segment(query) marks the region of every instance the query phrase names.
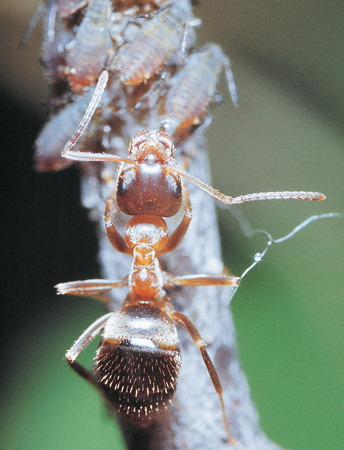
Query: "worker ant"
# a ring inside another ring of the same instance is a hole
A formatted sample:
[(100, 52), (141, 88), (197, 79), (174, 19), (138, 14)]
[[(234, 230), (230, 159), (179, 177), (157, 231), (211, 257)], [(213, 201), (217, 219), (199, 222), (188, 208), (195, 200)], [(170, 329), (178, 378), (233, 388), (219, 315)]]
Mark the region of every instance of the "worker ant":
[[(167, 407), (175, 391), (181, 360), (176, 329), (173, 320), (183, 325), (199, 348), (217, 393), (219, 395), (229, 442), (235, 443), (226, 424), (221, 385), (214, 367), (205, 348), (205, 344), (192, 321), (182, 313), (174, 311), (171, 302), (163, 288), (177, 286), (202, 286), (217, 285), (238, 286), (239, 278), (232, 276), (214, 276), (200, 275), (176, 276), (162, 271), (157, 258), (177, 248), (187, 231), (192, 215), (191, 207), (186, 189), (182, 189), (181, 177), (176, 173), (168, 174), (163, 167), (167, 165), (175, 165), (172, 141), (166, 133), (142, 131), (135, 136), (130, 144), (129, 155), (135, 159), (137, 167), (123, 167), (119, 175), (116, 192), (118, 206), (123, 213), (133, 216), (126, 225), (125, 240), (118, 232), (113, 220), (115, 205), (113, 197), (109, 197), (106, 204), (105, 223), (109, 240), (115, 249), (133, 257), (132, 266), (128, 277), (118, 281), (106, 280), (89, 280), (58, 284), (57, 287), (59, 294), (87, 295), (96, 297), (117, 287), (129, 286), (129, 293), (121, 309), (103, 316), (88, 328), (66, 354), (67, 361), (76, 372), (100, 389), (108, 402), (120, 414), (140, 426), (146, 426), (154, 422)], [(94, 373), (87, 370), (75, 361), (80, 352), (98, 335), (103, 332), (103, 338), (98, 348)], [(185, 212), (182, 220), (173, 233), (168, 237), (166, 221), (161, 217), (171, 217), (179, 211), (182, 204)], [(65, 155), (70, 156), (67, 149)]]
[[(127, 225), (124, 239), (119, 233), (114, 223), (115, 203), (112, 195), (106, 201), (105, 224), (110, 242), (115, 250), (133, 256), (131, 269), (128, 276), (121, 280), (89, 280), (57, 284), (59, 294), (86, 295), (102, 298), (103, 294), (117, 287), (129, 286), (129, 292), (121, 308), (99, 318), (81, 335), (66, 355), (67, 360), (74, 371), (98, 388), (112, 407), (122, 416), (140, 426), (145, 427), (156, 421), (170, 403), (175, 390), (181, 361), (175, 322), (181, 324), (187, 331), (199, 349), (221, 403), (223, 417), (229, 443), (237, 445), (228, 428), (219, 378), (206, 350), (204, 341), (192, 321), (182, 313), (173, 309), (172, 303), (164, 289), (177, 286), (230, 286), (237, 288), (241, 278), (230, 276), (187, 275), (178, 276), (162, 271), (157, 258), (175, 249), (183, 239), (192, 218), (192, 211), (187, 192), (182, 182), (181, 176), (214, 198), (226, 204), (268, 199), (295, 199), (324, 200), (324, 194), (309, 192), (271, 192), (246, 195), (232, 198), (217, 191), (181, 168), (173, 156), (174, 148), (172, 141), (166, 133), (161, 131), (141, 131), (131, 141), (127, 158), (111, 154), (80, 152), (71, 150), (91, 119), (107, 83), (108, 74), (105, 70), (101, 75), (89, 106), (77, 130), (62, 152), (63, 157), (79, 161), (114, 161), (123, 163), (118, 176), (116, 191), (117, 205), (122, 212), (132, 216)], [(94, 370), (89, 371), (77, 362), (76, 358), (85, 347), (102, 332), (103, 336), (98, 348)], [(176, 215), (182, 205), (184, 210), (184, 216), (174, 232), (168, 237), (166, 221), (162, 218)]]

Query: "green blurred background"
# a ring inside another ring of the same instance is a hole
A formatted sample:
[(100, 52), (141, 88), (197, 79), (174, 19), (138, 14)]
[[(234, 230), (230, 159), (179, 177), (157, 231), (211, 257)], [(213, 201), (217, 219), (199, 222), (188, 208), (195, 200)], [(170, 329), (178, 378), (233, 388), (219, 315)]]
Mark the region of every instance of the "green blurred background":
[[(2, 245), (4, 264), (1, 301), (2, 359), (0, 448), (8, 450), (121, 448), (113, 422), (107, 415), (97, 394), (70, 371), (63, 359), (64, 352), (87, 326), (103, 313), (102, 307), (86, 299), (67, 299), (55, 296), (52, 286), (57, 282), (98, 276), (94, 228), (79, 205), (79, 188), (76, 170), (54, 174), (37, 174), (32, 171), (32, 144), (44, 120), (45, 84), (38, 61), (41, 32), (36, 31), (28, 49), (19, 52), (18, 43), (38, 1), (2, 0), (0, 7), (0, 98), (2, 155), (1, 176), (4, 202)], [(204, 0), (194, 11), (204, 21), (198, 35), (200, 45), (211, 40), (220, 43), (231, 58), (239, 95), (240, 108), (232, 107), (224, 81), (219, 88), (225, 101), (213, 110), (214, 121), (207, 132), (214, 186), (231, 195), (273, 190), (319, 190), (327, 195), (327, 202), (270, 202), (246, 204), (240, 208), (253, 227), (266, 229), (276, 238), (282, 237), (310, 215), (328, 212), (343, 212), (344, 118), (344, 3), (337, 1), (284, 1)], [(298, 450), (342, 450), (344, 446), (343, 264), (344, 236), (344, 218), (316, 221), (286, 242), (272, 246), (262, 262), (245, 278), (231, 305), (237, 330), (240, 356), (261, 418), (261, 425), (269, 437), (283, 447)], [(225, 261), (232, 272), (239, 275), (251, 262), (253, 255), (264, 248), (265, 242), (261, 236), (247, 241), (228, 210), (219, 213)], [(91, 360), (94, 351), (89, 347), (84, 358)]]

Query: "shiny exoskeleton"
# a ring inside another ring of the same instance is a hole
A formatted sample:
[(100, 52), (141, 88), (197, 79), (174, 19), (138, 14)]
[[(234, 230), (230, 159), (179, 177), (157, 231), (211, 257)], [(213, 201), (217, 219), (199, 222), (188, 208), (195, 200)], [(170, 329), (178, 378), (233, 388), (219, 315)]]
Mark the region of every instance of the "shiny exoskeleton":
[[(111, 154), (96, 154), (73, 151), (71, 149), (78, 137), (73, 137), (62, 153), (65, 157), (82, 161), (115, 161), (124, 163), (118, 177), (116, 193), (117, 203), (123, 213), (134, 216), (128, 221), (124, 239), (116, 228), (114, 219), (115, 207), (114, 196), (108, 197), (105, 214), (105, 224), (109, 240), (114, 248), (133, 257), (130, 273), (122, 280), (91, 280), (63, 283), (56, 286), (60, 294), (87, 295), (103, 298), (104, 294), (117, 287), (129, 286), (129, 293), (121, 309), (105, 315), (89, 327), (66, 354), (67, 360), (75, 371), (97, 387), (118, 413), (141, 426), (147, 426), (156, 420), (171, 401), (176, 385), (180, 363), (180, 355), (174, 321), (184, 326), (200, 350), (217, 393), (219, 395), (229, 442), (236, 444), (228, 429), (222, 397), (222, 388), (215, 369), (206, 351), (204, 342), (192, 321), (182, 313), (174, 311), (172, 303), (166, 295), (164, 288), (174, 286), (204, 286), (217, 285), (238, 286), (240, 279), (232, 276), (213, 277), (205, 275), (174, 276), (161, 270), (158, 257), (175, 249), (180, 243), (188, 228), (192, 214), (187, 192), (182, 189), (182, 176), (218, 200), (229, 203), (240, 203), (244, 201), (275, 198), (322, 199), (322, 193), (266, 193), (234, 198), (225, 196), (181, 169), (173, 156), (174, 147), (169, 135), (160, 131), (142, 131), (131, 140), (127, 159)], [(94, 371), (88, 371), (75, 360), (81, 351), (100, 333), (104, 334), (98, 350)], [(177, 214), (182, 202), (185, 213), (182, 220), (172, 235), (168, 236), (166, 223), (162, 217)], [(150, 194), (150, 185), (157, 191), (160, 185), (164, 193), (162, 197)], [(81, 132), (87, 126), (83, 123)]]
[[(128, 164), (128, 159), (113, 157), (131, 167), (120, 170), (117, 192), (118, 205), (123, 212), (133, 216), (127, 224), (124, 240), (117, 230), (113, 218), (115, 210), (114, 200), (111, 196), (106, 203), (105, 223), (109, 239), (114, 248), (133, 257), (132, 266), (128, 277), (120, 281), (104, 280), (90, 280), (78, 282), (62, 283), (57, 286), (59, 293), (64, 294), (101, 296), (115, 287), (129, 286), (129, 293), (121, 309), (110, 313), (97, 320), (76, 342), (66, 356), (72, 368), (78, 373), (97, 386), (114, 409), (126, 418), (144, 427), (155, 421), (170, 403), (175, 389), (180, 367), (180, 353), (174, 321), (184, 326), (200, 349), (224, 411), (221, 386), (214, 367), (205, 349), (205, 344), (191, 320), (179, 312), (175, 312), (171, 302), (164, 291), (165, 287), (186, 285), (193, 286), (225, 285), (236, 287), (240, 279), (232, 276), (217, 276), (197, 275), (177, 277), (162, 271), (157, 258), (177, 247), (187, 231), (191, 218), (191, 208), (186, 191), (182, 191), (181, 178), (177, 171), (168, 176), (168, 169), (179, 168), (173, 157), (173, 143), (164, 132), (144, 131), (137, 134), (131, 142), (128, 158), (133, 158), (133, 164)], [(97, 352), (94, 374), (78, 364), (75, 359), (83, 348), (101, 332), (103, 337)], [(167, 225), (162, 217), (175, 215), (183, 202), (185, 213), (182, 220), (172, 235), (168, 236)], [(164, 188), (164, 201), (158, 201), (149, 191), (149, 185)], [(122, 199), (118, 188), (127, 195)], [(229, 440), (233, 441), (226, 424)], [(143, 191), (137, 189), (145, 184)], [(65, 156), (72, 156), (67, 151)]]

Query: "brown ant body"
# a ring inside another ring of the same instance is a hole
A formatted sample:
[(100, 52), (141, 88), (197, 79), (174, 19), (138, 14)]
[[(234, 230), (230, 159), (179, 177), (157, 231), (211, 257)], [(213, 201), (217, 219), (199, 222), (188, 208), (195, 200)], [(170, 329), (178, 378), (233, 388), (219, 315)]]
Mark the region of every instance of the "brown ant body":
[[(118, 251), (133, 256), (133, 261), (129, 276), (120, 281), (102, 280), (92, 280), (58, 284), (58, 293), (65, 294), (98, 296), (116, 287), (129, 286), (129, 293), (121, 309), (103, 316), (87, 329), (66, 355), (68, 362), (76, 372), (97, 386), (111, 405), (122, 415), (141, 426), (146, 426), (155, 421), (170, 403), (175, 389), (180, 367), (180, 353), (174, 321), (185, 327), (201, 352), (217, 393), (220, 397), (223, 412), (222, 389), (215, 369), (205, 348), (205, 344), (191, 320), (179, 312), (173, 311), (172, 303), (164, 291), (165, 287), (188, 285), (193, 286), (224, 285), (237, 287), (240, 278), (229, 276), (214, 277), (199, 275), (177, 277), (162, 271), (157, 258), (177, 247), (187, 231), (191, 218), (191, 207), (186, 191), (182, 189), (181, 176), (176, 172), (168, 173), (168, 168), (178, 166), (173, 156), (174, 147), (170, 138), (163, 132), (142, 131), (135, 136), (130, 145), (128, 158), (113, 157), (125, 164), (119, 174), (116, 192), (118, 206), (123, 213), (133, 216), (127, 224), (124, 240), (118, 232), (113, 221), (114, 203), (112, 196), (107, 201), (105, 219), (107, 233), (112, 246)], [(103, 338), (98, 349), (94, 371), (95, 377), (74, 360), (89, 342), (103, 331)], [(172, 234), (168, 236), (166, 223), (162, 217), (170, 217), (178, 212), (182, 204), (185, 211), (182, 221)], [(68, 151), (64, 155), (75, 157), (77, 153), (81, 158), (86, 154)], [(227, 429), (230, 441), (235, 442)]]
[[(192, 275), (179, 277), (162, 271), (157, 258), (175, 249), (184, 237), (192, 217), (191, 207), (187, 193), (182, 184), (181, 177), (185, 178), (214, 198), (228, 204), (247, 201), (278, 198), (321, 200), (325, 197), (320, 193), (292, 192), (263, 193), (233, 198), (220, 193), (180, 168), (173, 155), (174, 147), (170, 137), (162, 131), (141, 131), (132, 139), (127, 158), (109, 154), (86, 153), (71, 150), (90, 120), (107, 82), (107, 72), (103, 72), (92, 100), (78, 129), (63, 151), (63, 156), (77, 161), (115, 161), (123, 163), (119, 173), (116, 191), (117, 203), (120, 211), (132, 216), (127, 225), (124, 239), (117, 230), (114, 221), (115, 203), (112, 196), (106, 201), (105, 224), (109, 240), (115, 249), (133, 257), (132, 265), (129, 275), (121, 280), (91, 280), (63, 283), (57, 286), (59, 293), (100, 297), (116, 287), (129, 286), (129, 293), (121, 308), (105, 315), (93, 323), (80, 337), (66, 355), (67, 361), (76, 372), (98, 388), (112, 407), (124, 417), (141, 426), (147, 426), (159, 418), (160, 414), (168, 407), (176, 387), (180, 364), (180, 355), (174, 322), (181, 324), (188, 332), (200, 351), (216, 391), (220, 398), (224, 422), (230, 443), (238, 445), (230, 434), (227, 424), (220, 380), (205, 348), (205, 343), (191, 320), (180, 312), (174, 311), (171, 300), (167, 296), (163, 288), (177, 286), (238, 286), (240, 278), (231, 276)], [(96, 337), (102, 333), (103, 337), (98, 349), (94, 371), (89, 371), (75, 361), (80, 352)], [(168, 236), (166, 223), (163, 218), (175, 215), (182, 205), (184, 209), (183, 219), (172, 234)]]

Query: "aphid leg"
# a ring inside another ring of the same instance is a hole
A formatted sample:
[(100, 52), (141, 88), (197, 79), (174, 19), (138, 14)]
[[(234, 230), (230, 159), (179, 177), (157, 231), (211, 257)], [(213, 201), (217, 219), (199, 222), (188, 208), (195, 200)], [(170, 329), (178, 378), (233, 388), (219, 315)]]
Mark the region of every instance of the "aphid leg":
[(49, 43), (53, 43), (55, 40), (55, 28), (57, 12), (57, 4), (54, 2), (50, 2), (48, 16), (47, 35), (47, 39)]
[(202, 355), (203, 360), (206, 366), (211, 379), (215, 389), (220, 399), (223, 417), (223, 421), (228, 438), (228, 442), (233, 445), (237, 447), (239, 445), (235, 440), (231, 434), (227, 424), (227, 420), (224, 405), (222, 394), (222, 388), (215, 368), (205, 348), (206, 344), (203, 340), (195, 325), (193, 323), (189, 318), (180, 312), (174, 312), (170, 315), (172, 319), (183, 326), (187, 331), (193, 340), (196, 345), (200, 350)]
[(41, 18), (46, 10), (46, 6), (45, 3), (40, 3), (31, 18), (27, 26), (23, 36), (19, 45), (20, 48), (26, 48), (31, 38), (32, 34)]
[(106, 202), (106, 208), (104, 217), (105, 221), (105, 225), (109, 241), (114, 248), (118, 251), (122, 253), (127, 254), (132, 256), (133, 252), (132, 251), (127, 244), (124, 238), (120, 235), (115, 226), (113, 219), (113, 217), (116, 211), (114, 197), (110, 196)]
[(117, 287), (123, 287), (128, 285), (127, 277), (120, 281), (114, 280), (110, 280), (96, 279), (70, 282), (60, 283), (55, 286), (57, 289), (57, 293), (61, 295), (91, 296), (96, 298), (102, 301), (107, 301), (101, 295)]
[(225, 55), (224, 56), (224, 60), (223, 64), (225, 71), (226, 76), (229, 90), (234, 106), (238, 106), (238, 98), (235, 81), (234, 80), (234, 76), (231, 67), (229, 58)]
[(186, 60), (187, 40), (190, 28), (194, 28), (200, 26), (202, 23), (200, 19), (193, 18), (193, 19), (188, 18), (185, 23), (183, 36), (181, 46), (181, 56), (184, 63), (186, 62)]
[(188, 229), (190, 222), (192, 218), (192, 209), (186, 185), (184, 182), (183, 187), (183, 198), (182, 202), (184, 211), (184, 215), (182, 220), (178, 226), (174, 231), (169, 237), (164, 247), (158, 252), (156, 256), (158, 257), (177, 248), (183, 239)]
[(79, 337), (70, 350), (68, 350), (65, 356), (69, 365), (76, 373), (89, 382), (97, 387), (99, 387), (93, 376), (93, 373), (85, 368), (80, 364), (75, 361), (77, 357), (81, 352), (84, 349), (103, 331), (106, 324), (112, 313), (108, 313), (95, 321), (92, 325), (85, 330), (83, 334)]
[[(193, 132), (185, 139), (182, 140), (183, 144), (184, 144), (190, 140), (201, 134), (209, 127), (212, 122), (212, 117), (208, 114), (204, 119), (201, 124), (197, 126)], [(172, 135), (176, 132), (176, 127), (171, 126), (171, 124), (168, 120), (163, 123), (162, 122), (161, 128), (163, 132), (164, 130), (167, 134)], [(191, 157), (187, 157), (190, 161), (197, 152), (197, 146), (195, 146), (195, 149), (190, 153)], [(186, 168), (184, 164), (183, 165), (183, 166), (186, 171)]]
[(139, 101), (135, 104), (134, 109), (135, 111), (139, 109), (144, 102), (148, 99), (152, 102), (152, 96), (155, 96), (156, 100), (156, 104), (158, 102), (159, 98), (163, 97), (163, 93), (161, 91), (160, 87), (163, 86), (163, 88), (166, 81), (166, 76), (167, 72), (165, 70), (162, 75), (155, 81), (153, 83), (146, 93), (141, 97)]

